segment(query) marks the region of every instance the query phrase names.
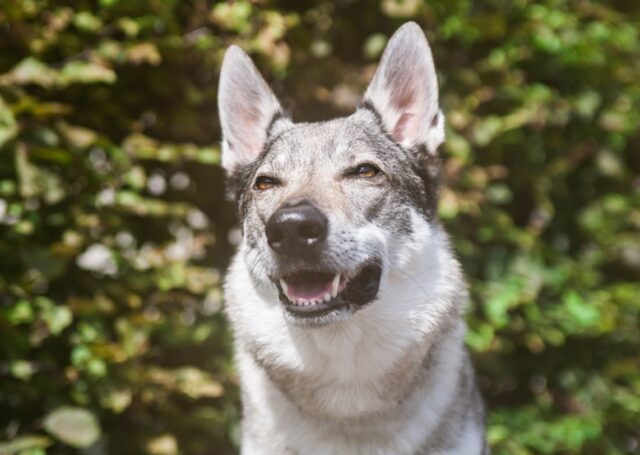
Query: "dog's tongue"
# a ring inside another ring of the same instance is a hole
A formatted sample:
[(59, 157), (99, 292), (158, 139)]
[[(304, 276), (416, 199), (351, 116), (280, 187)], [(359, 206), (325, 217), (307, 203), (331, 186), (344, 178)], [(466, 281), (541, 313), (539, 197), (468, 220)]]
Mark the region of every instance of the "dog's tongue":
[(320, 299), (332, 290), (332, 284), (334, 275), (326, 273), (305, 272), (301, 272), (290, 275), (284, 278), (287, 285), (289, 297), (294, 299), (315, 300)]

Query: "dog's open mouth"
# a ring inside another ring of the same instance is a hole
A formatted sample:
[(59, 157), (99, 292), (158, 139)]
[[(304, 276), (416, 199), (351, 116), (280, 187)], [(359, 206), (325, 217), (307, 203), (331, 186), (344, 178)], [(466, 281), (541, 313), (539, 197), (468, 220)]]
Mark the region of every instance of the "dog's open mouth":
[(336, 273), (312, 271), (300, 271), (283, 277), (277, 282), (281, 301), (285, 306), (289, 313), (299, 317), (318, 317), (339, 309), (351, 307), (356, 309), (372, 301), (377, 295), (382, 270), (379, 264), (371, 264), (365, 266), (353, 273)]

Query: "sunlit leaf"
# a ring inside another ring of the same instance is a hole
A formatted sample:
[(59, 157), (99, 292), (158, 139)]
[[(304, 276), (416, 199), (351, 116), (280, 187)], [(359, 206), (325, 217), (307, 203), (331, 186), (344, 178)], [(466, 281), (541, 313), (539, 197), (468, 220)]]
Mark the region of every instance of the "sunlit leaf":
[(39, 435), (24, 435), (13, 438), (8, 442), (0, 442), (0, 454), (5, 455), (12, 455), (37, 453), (38, 449), (45, 449), (51, 445), (52, 443), (51, 439), (45, 436)]
[(76, 448), (86, 448), (90, 446), (99, 439), (101, 432), (98, 422), (94, 415), (88, 410), (82, 408), (67, 406), (59, 408), (47, 415), (44, 421), (44, 428), (54, 437), (64, 443)]
[(0, 149), (7, 142), (13, 138), (17, 134), (18, 130), (18, 126), (16, 122), (15, 118), (11, 110), (4, 100), (0, 96)]

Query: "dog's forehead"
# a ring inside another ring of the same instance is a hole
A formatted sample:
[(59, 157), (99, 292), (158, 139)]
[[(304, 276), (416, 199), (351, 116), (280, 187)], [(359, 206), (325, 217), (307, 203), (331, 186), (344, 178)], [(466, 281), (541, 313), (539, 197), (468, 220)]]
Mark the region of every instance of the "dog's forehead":
[(354, 115), (349, 117), (340, 118), (324, 122), (295, 124), (275, 136), (268, 145), (263, 161), (263, 165), (280, 169), (288, 169), (300, 166), (306, 167), (310, 166), (314, 169), (336, 166), (342, 166), (357, 159), (359, 155), (373, 154), (377, 151), (373, 145), (378, 139), (374, 126), (366, 120)]

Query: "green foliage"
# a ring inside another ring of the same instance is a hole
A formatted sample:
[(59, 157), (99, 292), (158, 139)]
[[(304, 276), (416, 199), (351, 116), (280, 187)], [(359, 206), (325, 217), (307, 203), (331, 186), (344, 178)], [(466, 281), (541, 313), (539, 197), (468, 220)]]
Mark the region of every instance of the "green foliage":
[(0, 454), (71, 453), (90, 444), (95, 453), (233, 453), (237, 447), (238, 395), (230, 357), (230, 338), (220, 311), (220, 277), (232, 251), (234, 208), (223, 200), (215, 104), (217, 75), (225, 47), (234, 42), (250, 52), (298, 120), (316, 120), (348, 112), (354, 107), (390, 34), (407, 19), (420, 22), (432, 43), (442, 88), (441, 103), (448, 119), (448, 139), (444, 147), (446, 184), (440, 209), (471, 284), (468, 339), (490, 409), (488, 435), (495, 454), (640, 454), (640, 160), (636, 152), (640, 145), (640, 7), (631, 0), (481, 0), (382, 0), (295, 2), (256, 0), (212, 3), (205, 1), (77, 1), (18, 0), (1, 3), (0, 12), (0, 272)]

